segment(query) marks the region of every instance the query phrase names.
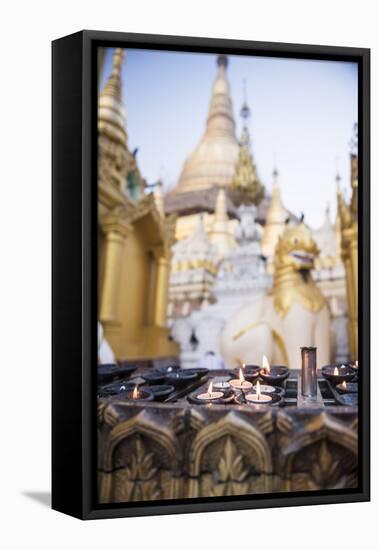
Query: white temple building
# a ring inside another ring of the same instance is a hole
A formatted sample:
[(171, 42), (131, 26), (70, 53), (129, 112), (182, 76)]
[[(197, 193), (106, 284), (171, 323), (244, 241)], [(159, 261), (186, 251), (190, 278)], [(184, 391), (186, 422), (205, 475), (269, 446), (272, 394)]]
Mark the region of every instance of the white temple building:
[(266, 273), (264, 260), (261, 253), (260, 243), (262, 236), (262, 227), (254, 221), (257, 209), (254, 205), (247, 206), (241, 205), (238, 210), (240, 221), (235, 233), (236, 245), (225, 256), (220, 265), (212, 291), (216, 303), (192, 312), (188, 318), (183, 317), (174, 321), (172, 328), (172, 336), (178, 343), (180, 347), (180, 360), (182, 367), (186, 368), (201, 365), (210, 366), (206, 355), (213, 354), (215, 366), (219, 367), (222, 361), (219, 346), (220, 336), (227, 320), (243, 305), (250, 303), (263, 296), (271, 285), (271, 276)]

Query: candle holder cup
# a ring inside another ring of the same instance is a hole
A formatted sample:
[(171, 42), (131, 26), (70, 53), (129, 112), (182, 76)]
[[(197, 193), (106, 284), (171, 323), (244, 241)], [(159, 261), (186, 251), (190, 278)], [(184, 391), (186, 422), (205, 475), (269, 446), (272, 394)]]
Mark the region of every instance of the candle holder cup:
[(175, 390), (174, 386), (166, 385), (150, 385), (143, 389), (145, 389), (153, 394), (155, 402), (156, 401), (163, 401)]
[[(355, 378), (356, 374), (355, 370), (351, 366), (347, 365), (335, 365), (327, 365), (323, 366), (321, 370), (322, 376), (335, 386), (345, 381), (346, 383), (350, 382)], [(336, 373), (336, 368), (338, 373)]]
[(122, 378), (129, 376), (136, 370), (137, 366), (135, 365), (121, 364), (120, 366), (114, 362), (109, 364), (104, 364), (98, 365), (97, 370), (97, 378), (99, 383), (105, 383)]
[(167, 373), (165, 377), (165, 381), (168, 385), (172, 385), (176, 388), (181, 388), (194, 381), (198, 379), (197, 374), (189, 372), (185, 370), (176, 370), (173, 372)]
[(250, 406), (262, 407), (263, 406), (269, 406), (269, 407), (282, 405), (284, 402), (283, 396), (278, 393), (269, 393), (261, 392), (261, 395), (265, 395), (270, 397), (272, 399), (269, 401), (262, 401), (262, 403), (254, 402), (250, 402), (248, 398), (249, 393), (246, 393), (243, 395), (240, 394), (235, 396), (235, 402), (240, 405), (246, 404)]
[(134, 402), (136, 403), (142, 401), (153, 401), (154, 399), (154, 394), (149, 391), (145, 389), (142, 389), (138, 388), (137, 392), (137, 396), (135, 393), (135, 388), (133, 389), (129, 389), (118, 396), (124, 400), (130, 402)]
[[(196, 394), (192, 394), (186, 397), (190, 403), (200, 405), (204, 405), (212, 403), (213, 404), (226, 404), (234, 401), (234, 395), (231, 390), (212, 392), (213, 393), (222, 393), (222, 396), (216, 399), (206, 399), (207, 390), (203, 388), (202, 390), (198, 390)], [(204, 396), (203, 398), (199, 398), (199, 396)]]
[(209, 371), (210, 370), (204, 367), (196, 367), (194, 368), (189, 368), (184, 370), (183, 372), (188, 372), (196, 375), (197, 379), (199, 379), (199, 380), (205, 376), (208, 375)]
[(165, 375), (161, 372), (158, 370), (155, 370), (155, 369), (148, 372), (141, 374), (141, 377), (148, 383), (152, 385), (155, 385), (164, 384), (165, 380)]
[(233, 372), (236, 378), (238, 378), (241, 368), (245, 380), (249, 382), (253, 383), (258, 379), (260, 371), (260, 366), (256, 365), (246, 365), (243, 367), (236, 368), (231, 372)]
[(269, 371), (262, 368), (259, 373), (262, 380), (267, 384), (273, 386), (280, 386), (282, 387), (285, 381), (289, 376), (289, 368), (285, 366), (271, 366)]

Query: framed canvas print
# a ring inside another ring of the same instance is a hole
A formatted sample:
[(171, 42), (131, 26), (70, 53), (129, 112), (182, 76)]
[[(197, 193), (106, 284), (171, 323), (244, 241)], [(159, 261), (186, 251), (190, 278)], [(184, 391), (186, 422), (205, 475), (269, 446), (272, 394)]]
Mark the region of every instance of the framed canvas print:
[(370, 362), (369, 195), (370, 151), (369, 53), (367, 49), (85, 31), (53, 41), (53, 508), (83, 519), (361, 501), (369, 500)]

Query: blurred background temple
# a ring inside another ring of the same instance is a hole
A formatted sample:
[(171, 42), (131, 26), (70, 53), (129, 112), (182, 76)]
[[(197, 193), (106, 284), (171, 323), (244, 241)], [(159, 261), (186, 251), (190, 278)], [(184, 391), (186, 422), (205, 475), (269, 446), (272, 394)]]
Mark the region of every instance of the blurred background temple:
[[(282, 200), (279, 169), (274, 165), (270, 193), (261, 178), (251, 145), (250, 108), (245, 97), (241, 108), (242, 132), (237, 136), (230, 84), (228, 80), (228, 58), (222, 54), (216, 58), (214, 81), (210, 92), (210, 103), (203, 134), (185, 161), (176, 185), (166, 192), (162, 181), (147, 183), (138, 167), (138, 150), (130, 151), (128, 144), (126, 108), (123, 95), (122, 67), (127, 61), (125, 49), (114, 49), (111, 71), (99, 92), (98, 109), (98, 272), (99, 318), (106, 337), (118, 360), (157, 360), (179, 356), (183, 367), (198, 364), (208, 352), (220, 356), (219, 338), (226, 322), (237, 309), (269, 292), (275, 268), (273, 260), (277, 243), (288, 222), (297, 222), (300, 214), (295, 215)], [(340, 175), (336, 174), (337, 213), (335, 219), (331, 218), (329, 206), (325, 205), (325, 220), (321, 227), (311, 230), (320, 252), (313, 270), (313, 278), (327, 300), (331, 317), (332, 344), (331, 359), (338, 362), (357, 358), (357, 209), (358, 177), (356, 127), (350, 154), (351, 178), (348, 195), (343, 191)], [(99, 74), (104, 70), (100, 51)], [(204, 117), (203, 112), (192, 116)]]

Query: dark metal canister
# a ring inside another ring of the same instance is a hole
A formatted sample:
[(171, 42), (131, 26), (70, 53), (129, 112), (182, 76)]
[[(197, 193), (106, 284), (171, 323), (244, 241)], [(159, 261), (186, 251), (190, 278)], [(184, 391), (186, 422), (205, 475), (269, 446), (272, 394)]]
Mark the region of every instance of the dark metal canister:
[(302, 395), (305, 397), (317, 397), (317, 361), (316, 357), (317, 347), (301, 347), (302, 366), (301, 387)]

